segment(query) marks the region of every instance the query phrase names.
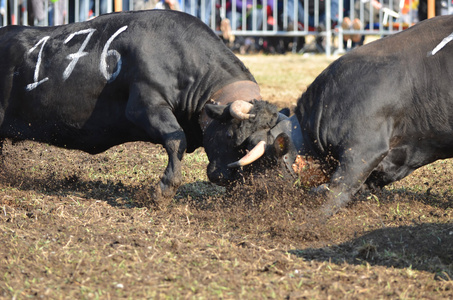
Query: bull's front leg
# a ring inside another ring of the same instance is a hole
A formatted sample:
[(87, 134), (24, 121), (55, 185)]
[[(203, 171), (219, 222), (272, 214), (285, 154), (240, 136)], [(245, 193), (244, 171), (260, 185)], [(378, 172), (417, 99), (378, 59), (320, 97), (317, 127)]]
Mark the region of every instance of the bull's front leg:
[(168, 164), (164, 173), (155, 191), (155, 201), (159, 204), (163, 204), (164, 199), (170, 199), (174, 196), (182, 181), (181, 168), (181, 162), (187, 147), (186, 137), (182, 129), (178, 131), (164, 135), (164, 140), (163, 145), (166, 150), (168, 157)]
[(187, 147), (187, 143), (184, 131), (180, 126), (176, 118), (170, 109), (164, 106), (154, 107), (144, 107), (141, 101), (138, 105), (134, 105), (130, 100), (126, 114), (128, 119), (136, 125), (145, 130), (149, 136), (149, 140), (153, 143), (158, 143), (163, 145), (168, 155), (168, 164), (160, 181), (155, 189), (154, 196), (154, 200), (158, 206), (164, 206), (175, 194), (182, 181), (181, 164), (182, 159)]
[(318, 187), (316, 190), (326, 195), (327, 200), (321, 209), (324, 216), (331, 216), (347, 205), (365, 182), (370, 174), (379, 164), (388, 152), (388, 145), (384, 142), (376, 141), (373, 145), (372, 141), (368, 144), (374, 146), (374, 148), (370, 148), (363, 145), (352, 147), (347, 147), (348, 150), (343, 153), (339, 160), (339, 166), (332, 176), (329, 183)]

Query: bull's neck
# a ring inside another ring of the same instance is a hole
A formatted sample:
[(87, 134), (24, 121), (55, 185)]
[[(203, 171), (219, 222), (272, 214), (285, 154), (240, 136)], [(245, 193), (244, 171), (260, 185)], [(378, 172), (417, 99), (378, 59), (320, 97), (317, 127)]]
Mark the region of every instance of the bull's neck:
[[(260, 89), (257, 83), (247, 80), (242, 81), (237, 81), (229, 84), (221, 88), (213, 93), (207, 103), (222, 105), (227, 105), (232, 102), (236, 100), (243, 100), (247, 101), (256, 100), (262, 100), (260, 93)], [(212, 120), (206, 113), (204, 108), (200, 116), (199, 123), (203, 132), (205, 131), (212, 121)]]

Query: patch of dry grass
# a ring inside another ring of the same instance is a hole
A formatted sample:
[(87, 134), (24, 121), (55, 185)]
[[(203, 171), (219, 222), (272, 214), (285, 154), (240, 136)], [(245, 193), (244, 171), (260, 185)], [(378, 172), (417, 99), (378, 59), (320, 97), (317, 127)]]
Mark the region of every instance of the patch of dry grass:
[(259, 84), (261, 89), (261, 93), (264, 100), (268, 100), (280, 107), (291, 107), (296, 105), (298, 99), (317, 75), (331, 63), (335, 58), (331, 58), (321, 55), (312, 55), (306, 56), (302, 55), (286, 54), (288, 55), (272, 56), (252, 55), (240, 56), (240, 58), (250, 70)]

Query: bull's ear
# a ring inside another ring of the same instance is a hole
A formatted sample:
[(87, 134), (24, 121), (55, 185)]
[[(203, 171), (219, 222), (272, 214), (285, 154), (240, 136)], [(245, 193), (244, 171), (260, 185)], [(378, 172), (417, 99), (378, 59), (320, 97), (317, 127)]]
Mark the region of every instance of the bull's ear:
[(210, 118), (215, 119), (221, 121), (227, 121), (231, 119), (232, 117), (229, 110), (229, 105), (206, 104), (205, 106), (205, 110), (207, 114)]

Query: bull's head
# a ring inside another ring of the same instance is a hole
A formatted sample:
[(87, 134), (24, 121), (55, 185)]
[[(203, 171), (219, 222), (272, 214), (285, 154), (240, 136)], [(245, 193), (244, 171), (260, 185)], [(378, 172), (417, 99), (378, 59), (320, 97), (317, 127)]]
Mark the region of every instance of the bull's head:
[(288, 162), (293, 163), (297, 154), (288, 135), (282, 130), (278, 124), (288, 119), (287, 117), (278, 112), (277, 107), (265, 101), (249, 101), (237, 100), (227, 105), (219, 105), (209, 104), (205, 105), (205, 112), (211, 121), (204, 131), (204, 146), (210, 162), (207, 171), (209, 180), (217, 184), (224, 185), (239, 178), (242, 174), (265, 167), (269, 167), (279, 162), (281, 158), (286, 157)]

